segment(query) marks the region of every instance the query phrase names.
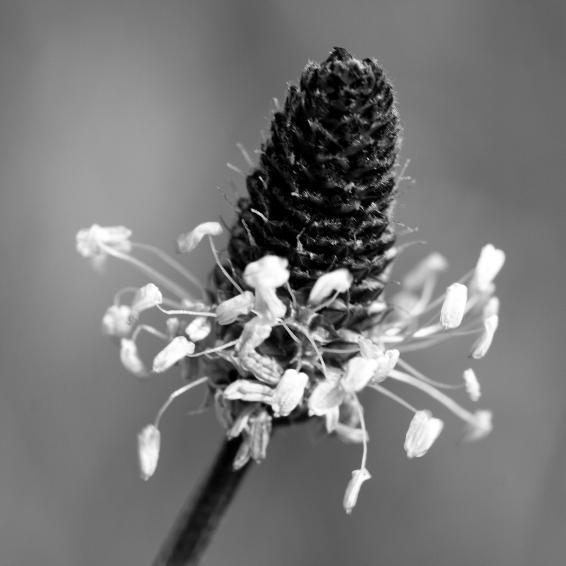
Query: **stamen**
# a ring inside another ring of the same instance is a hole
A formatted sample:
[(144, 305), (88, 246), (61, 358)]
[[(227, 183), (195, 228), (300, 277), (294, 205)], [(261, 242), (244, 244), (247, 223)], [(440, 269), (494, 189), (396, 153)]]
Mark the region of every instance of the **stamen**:
[(230, 348), (234, 346), (238, 343), (238, 339), (228, 342), (220, 346), (192, 354), (189, 354), (186, 356), (192, 358), (197, 357), (204, 355), (207, 355)]
[(136, 341), (141, 331), (145, 331), (152, 335), (157, 337), (165, 341), (169, 341), (169, 337), (164, 333), (160, 331), (149, 325), (138, 325), (134, 331), (132, 335), (132, 341)]
[(360, 420), (360, 427), (363, 432), (363, 449), (361, 462), (360, 469), (365, 469), (367, 461), (367, 440), (368, 436), (365, 421), (363, 408), (362, 407), (357, 396), (354, 395), (355, 402), (354, 404)]
[(132, 242), (132, 247), (144, 250), (152, 253), (161, 259), (165, 263), (182, 275), (197, 288), (198, 288), (204, 300), (208, 302), (208, 297), (205, 289), (201, 282), (188, 270), (186, 268), (165, 252), (154, 246), (146, 244)]
[(423, 381), (437, 387), (447, 389), (459, 389), (463, 387), (462, 385), (450, 384), (434, 380), (428, 377), (417, 370), (412, 366), (403, 360), (399, 359), (398, 361), (399, 365), (407, 371), (411, 372), (414, 376)]
[(456, 415), (466, 422), (471, 423), (475, 423), (474, 415), (462, 407), (452, 399), (440, 391), (418, 379), (405, 373), (396, 370), (392, 370), (390, 377), (399, 381), (406, 383), (415, 387), (426, 393), (453, 412)]
[(166, 401), (159, 410), (156, 416), (154, 423), (155, 427), (158, 428), (160, 420), (165, 412), (172, 402), (176, 398), (194, 388), (208, 381), (208, 377), (205, 376), (194, 381), (176, 390), (170, 395)]
[(191, 295), (184, 289), (167, 277), (161, 274), (140, 260), (126, 253), (124, 253), (106, 245), (100, 244), (101, 248), (108, 254), (118, 259), (121, 259), (137, 267), (140, 271), (175, 295), (182, 299), (192, 300)]
[(374, 383), (370, 383), (369, 387), (381, 393), (385, 396), (388, 397), (402, 406), (415, 413), (418, 412), (416, 408), (396, 394), (385, 388), (382, 385)]
[(182, 309), (165, 309), (158, 305), (157, 306), (158, 309), (165, 314), (170, 315), (182, 315), (204, 317), (214, 317), (218, 316), (213, 312), (205, 311), (194, 311)]

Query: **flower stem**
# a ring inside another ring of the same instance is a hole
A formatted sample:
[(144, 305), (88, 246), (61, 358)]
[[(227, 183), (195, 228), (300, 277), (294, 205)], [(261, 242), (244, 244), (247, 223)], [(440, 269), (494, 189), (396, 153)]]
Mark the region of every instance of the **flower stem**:
[(241, 443), (240, 438), (228, 441), (224, 441), (216, 459), (195, 498), (190, 498), (186, 501), (154, 561), (152, 566), (194, 566), (199, 564), (208, 545), (247, 471), (252, 466), (248, 464), (235, 472), (232, 467), (234, 459)]

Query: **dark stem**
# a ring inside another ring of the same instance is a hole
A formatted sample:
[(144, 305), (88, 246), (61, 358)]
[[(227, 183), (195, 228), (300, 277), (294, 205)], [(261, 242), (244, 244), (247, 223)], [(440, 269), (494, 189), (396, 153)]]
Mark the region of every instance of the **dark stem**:
[(231, 467), (240, 445), (240, 438), (229, 441), (224, 441), (220, 451), (197, 495), (195, 499), (191, 497), (184, 504), (171, 530), (159, 551), (152, 566), (186, 566), (199, 564), (212, 537), (247, 471), (252, 466), (248, 464), (236, 471)]

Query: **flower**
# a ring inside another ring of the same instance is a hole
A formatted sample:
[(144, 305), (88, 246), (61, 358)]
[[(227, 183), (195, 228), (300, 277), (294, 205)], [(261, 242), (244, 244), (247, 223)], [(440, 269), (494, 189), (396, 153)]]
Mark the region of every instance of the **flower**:
[(205, 222), (200, 224), (191, 231), (180, 235), (177, 240), (177, 248), (180, 253), (187, 253), (196, 248), (202, 239), (206, 236), (217, 236), (223, 233), (222, 226), (217, 222)]
[(138, 435), (138, 455), (141, 478), (146, 481), (155, 473), (158, 464), (160, 448), (161, 436), (159, 431), (155, 425), (147, 425)]
[(424, 456), (438, 437), (442, 430), (444, 425), (441, 420), (433, 417), (429, 411), (417, 411), (412, 419), (408, 430), (406, 434), (405, 445), (405, 450), (408, 458), (420, 457)]
[[(153, 475), (159, 454), (159, 421), (175, 398), (205, 384), (208, 399), (213, 399), (217, 417), (228, 438), (237, 438), (240, 443), (232, 465), (235, 470), (265, 458), (274, 426), (311, 420), (321, 423), (326, 432), (361, 448), (361, 460), (347, 486), (343, 502), (347, 514), (355, 507), (362, 483), (368, 479), (368, 434), (362, 402), (369, 393), (382, 395), (413, 414), (403, 445), (409, 459), (424, 456), (445, 426), (428, 408), (418, 409), (402, 396), (407, 386), (432, 403), (440, 404), (465, 424), (465, 440), (479, 440), (492, 430), (491, 411), (469, 409), (456, 398), (464, 389), (475, 403), (481, 393), (474, 370), (467, 369), (457, 384), (441, 382), (409, 364), (407, 354), (430, 348), (456, 337), (474, 335), (470, 357), (481, 359), (490, 348), (500, 318), (494, 282), (505, 261), (505, 254), (490, 244), (482, 248), (475, 269), (435, 297), (439, 276), (449, 265), (439, 253), (429, 255), (404, 277), (396, 277), (400, 285), (386, 287), (394, 258), (407, 246), (397, 246), (391, 220), (395, 194), (404, 172), (396, 169), (399, 140), (399, 123), (392, 87), (375, 59), (356, 60), (345, 50), (337, 47), (323, 63), (307, 65), (299, 85), (290, 87), (284, 105), (276, 113), (258, 163), (246, 178), (248, 196), (238, 200), (236, 221), (231, 230), (226, 254), (220, 256), (212, 239), (223, 231), (218, 222), (206, 222), (178, 238), (178, 251), (189, 252), (206, 236), (216, 264), (213, 287), (206, 289), (186, 267), (156, 247), (130, 241), (131, 232), (121, 226), (105, 228), (96, 225), (77, 234), (78, 253), (98, 264), (110, 256), (138, 269), (149, 283), (136, 293), (131, 305), (121, 304), (119, 291), (104, 317), (103, 332), (119, 339), (122, 364), (139, 377), (148, 375), (135, 342), (142, 331), (161, 344), (151, 366), (157, 374), (178, 363), (186, 384), (172, 392), (138, 440), (142, 478)], [(139, 324), (138, 314), (155, 305), (166, 317), (162, 325)], [(140, 250), (166, 265), (170, 276), (136, 256)]]

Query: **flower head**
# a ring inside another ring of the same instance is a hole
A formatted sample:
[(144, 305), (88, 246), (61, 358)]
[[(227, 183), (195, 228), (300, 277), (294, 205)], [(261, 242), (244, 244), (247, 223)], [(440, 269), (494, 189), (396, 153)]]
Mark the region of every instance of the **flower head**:
[[(140, 466), (144, 479), (153, 475), (159, 454), (159, 421), (173, 400), (204, 384), (227, 437), (241, 441), (233, 463), (234, 469), (265, 459), (273, 427), (310, 420), (318, 421), (327, 432), (361, 448), (361, 460), (347, 486), (342, 505), (348, 514), (355, 507), (362, 484), (371, 477), (367, 468), (369, 438), (362, 402), (369, 393), (382, 395), (413, 415), (403, 444), (408, 458), (422, 457), (438, 438), (445, 424), (427, 409), (418, 409), (401, 395), (408, 386), (432, 403), (440, 404), (465, 424), (465, 440), (479, 440), (492, 430), (491, 412), (484, 410), (471, 411), (456, 400), (463, 389), (475, 403), (481, 392), (475, 372), (468, 368), (456, 384), (441, 382), (409, 364), (406, 354), (433, 347), (454, 337), (472, 335), (471, 358), (483, 358), (491, 345), (499, 320), (499, 304), (493, 283), (504, 262), (505, 254), (490, 244), (483, 248), (474, 270), (434, 297), (439, 275), (449, 265), (441, 254), (430, 254), (394, 286), (385, 289), (393, 259), (399, 254), (391, 221), (394, 196), (403, 174), (395, 171), (400, 129), (391, 86), (375, 59), (356, 60), (344, 49), (336, 48), (322, 64), (309, 64), (298, 85), (290, 88), (283, 108), (276, 112), (258, 164), (245, 180), (250, 198), (240, 199), (226, 254), (219, 254), (212, 239), (223, 231), (217, 222), (206, 222), (178, 238), (178, 250), (188, 253), (207, 237), (216, 265), (213, 289), (207, 289), (177, 260), (154, 247), (130, 241), (130, 231), (122, 227), (105, 228), (95, 225), (77, 235), (77, 248), (82, 255), (95, 261), (111, 256), (139, 269), (150, 283), (136, 292), (131, 305), (122, 305), (119, 295), (105, 316), (104, 332), (120, 340), (120, 357), (125, 367), (139, 377), (149, 375), (138, 352), (137, 339), (142, 331), (161, 343), (152, 365), (154, 375), (178, 364), (186, 384), (173, 392), (139, 438)], [(139, 323), (138, 315), (152, 306), (165, 315), (162, 327)], [(138, 249), (151, 254), (177, 276), (168, 276), (136, 256)]]

